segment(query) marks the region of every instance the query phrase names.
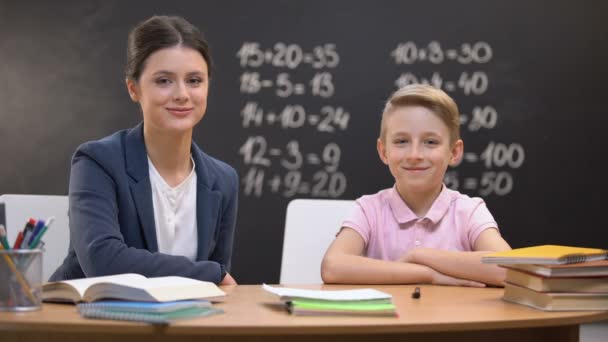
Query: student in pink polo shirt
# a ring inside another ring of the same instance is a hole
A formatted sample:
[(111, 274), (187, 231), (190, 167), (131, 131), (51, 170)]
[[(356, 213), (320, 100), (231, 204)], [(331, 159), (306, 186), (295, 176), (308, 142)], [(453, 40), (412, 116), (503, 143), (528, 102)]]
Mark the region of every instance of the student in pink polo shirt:
[(422, 283), (469, 286), (504, 285), (505, 271), (495, 265), (481, 264), (480, 257), (488, 252), (509, 250), (510, 246), (501, 236), (496, 222), (481, 198), (473, 198), (447, 188), (442, 182), (448, 165), (456, 165), (463, 156), (463, 144), (459, 131), (460, 120), (457, 105), (445, 92), (430, 86), (410, 85), (397, 90), (387, 102), (382, 117), (380, 136), (377, 141), (377, 148), (380, 158), (388, 167), (395, 180), (394, 187), (359, 198), (355, 209), (343, 223), (342, 228), (326, 253), (321, 266), (322, 277), (325, 283), (376, 284), (399, 284)]

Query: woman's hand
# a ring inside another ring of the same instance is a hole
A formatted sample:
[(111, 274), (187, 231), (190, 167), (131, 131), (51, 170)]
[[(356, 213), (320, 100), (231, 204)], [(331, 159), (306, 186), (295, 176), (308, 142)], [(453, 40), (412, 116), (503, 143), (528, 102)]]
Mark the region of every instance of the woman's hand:
[(224, 278), (220, 283), (219, 285), (238, 285), (235, 279), (228, 273), (227, 272)]

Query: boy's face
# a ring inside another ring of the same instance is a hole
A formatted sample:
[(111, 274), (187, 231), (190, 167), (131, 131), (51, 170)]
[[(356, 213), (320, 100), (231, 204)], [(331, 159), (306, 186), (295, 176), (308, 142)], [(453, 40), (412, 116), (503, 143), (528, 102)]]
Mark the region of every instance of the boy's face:
[(462, 156), (463, 150), (463, 143), (460, 139), (451, 146), (449, 129), (441, 119), (433, 111), (421, 106), (406, 106), (397, 108), (387, 117), (385, 122), (386, 134), (384, 140), (378, 139), (377, 146), (378, 152), (383, 162), (388, 165), (391, 173), (395, 179), (397, 188), (402, 196), (418, 194), (433, 194), (438, 192), (442, 185), (444, 176), (448, 166), (456, 164)]

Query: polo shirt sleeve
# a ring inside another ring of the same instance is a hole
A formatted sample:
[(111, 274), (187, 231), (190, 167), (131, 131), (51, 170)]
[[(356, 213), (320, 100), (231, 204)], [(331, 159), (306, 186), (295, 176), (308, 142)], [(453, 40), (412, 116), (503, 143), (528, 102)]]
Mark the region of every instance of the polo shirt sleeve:
[(350, 214), (345, 219), (342, 224), (342, 228), (350, 228), (354, 230), (362, 237), (364, 241), (366, 246), (368, 245), (370, 238), (372, 234), (372, 225), (369, 223), (375, 221), (369, 217), (370, 213), (374, 211), (369, 208), (366, 202), (364, 196), (356, 201), (355, 206)]
[(487, 207), (484, 201), (480, 198), (472, 198), (473, 205), (468, 224), (468, 238), (471, 250), (472, 250), (476, 240), (481, 233), (482, 232), (487, 229), (492, 228), (498, 229), (498, 225)]

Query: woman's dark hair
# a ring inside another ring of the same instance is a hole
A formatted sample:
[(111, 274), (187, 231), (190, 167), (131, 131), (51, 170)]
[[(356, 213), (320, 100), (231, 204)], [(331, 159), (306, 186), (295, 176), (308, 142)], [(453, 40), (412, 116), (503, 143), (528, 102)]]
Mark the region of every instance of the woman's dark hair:
[(134, 81), (138, 81), (147, 59), (150, 55), (158, 50), (171, 47), (178, 46), (178, 45), (194, 49), (202, 55), (207, 64), (209, 76), (211, 76), (212, 61), (210, 57), (208, 44), (200, 30), (183, 18), (176, 16), (154, 16), (138, 24), (128, 35), (126, 77)]

